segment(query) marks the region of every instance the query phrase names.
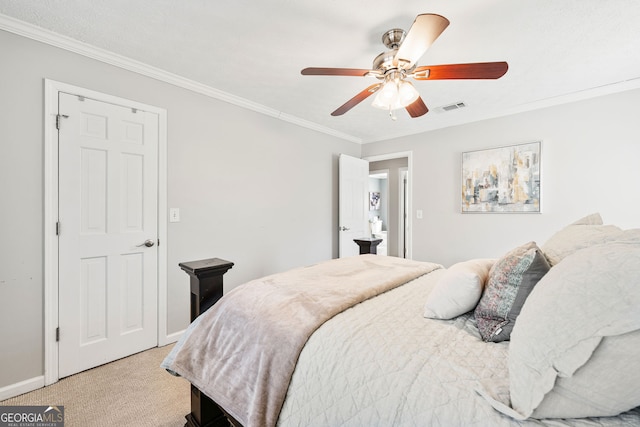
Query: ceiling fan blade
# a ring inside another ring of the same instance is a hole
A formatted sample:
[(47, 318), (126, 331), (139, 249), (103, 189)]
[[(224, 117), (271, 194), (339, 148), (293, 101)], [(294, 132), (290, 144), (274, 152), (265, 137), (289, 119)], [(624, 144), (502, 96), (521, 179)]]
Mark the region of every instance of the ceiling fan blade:
[(418, 97), (416, 101), (413, 102), (413, 103), (406, 107), (407, 112), (409, 113), (412, 118), (420, 117), (428, 112), (428, 109), (421, 97)]
[(364, 90), (359, 93), (337, 109), (330, 114), (333, 116), (337, 116), (342, 115), (347, 112), (354, 107), (378, 90), (382, 85), (382, 83), (378, 83), (368, 87)]
[(417, 67), (412, 74), (415, 80), (435, 80), (458, 79), (497, 79), (501, 77), (507, 72), (508, 68), (507, 62), (487, 62), (485, 63), (478, 63), (456, 64), (428, 66)]
[(314, 75), (337, 76), (365, 76), (373, 70), (362, 69), (342, 68), (331, 68), (309, 67), (301, 70), (301, 75)]
[(446, 28), (449, 24), (449, 20), (442, 16), (435, 14), (422, 14), (417, 16), (394, 58), (393, 65), (406, 64), (403, 68), (409, 68), (419, 60), (426, 51)]

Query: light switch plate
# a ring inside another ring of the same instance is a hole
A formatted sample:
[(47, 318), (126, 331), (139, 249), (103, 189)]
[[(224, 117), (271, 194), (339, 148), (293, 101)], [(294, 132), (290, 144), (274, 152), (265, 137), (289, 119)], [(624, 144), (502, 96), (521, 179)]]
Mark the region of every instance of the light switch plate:
[(180, 222), (180, 212), (179, 208), (170, 208), (169, 213), (169, 222)]
[(418, 219), (422, 219), (423, 217), (423, 211), (421, 210), (416, 210), (416, 218)]

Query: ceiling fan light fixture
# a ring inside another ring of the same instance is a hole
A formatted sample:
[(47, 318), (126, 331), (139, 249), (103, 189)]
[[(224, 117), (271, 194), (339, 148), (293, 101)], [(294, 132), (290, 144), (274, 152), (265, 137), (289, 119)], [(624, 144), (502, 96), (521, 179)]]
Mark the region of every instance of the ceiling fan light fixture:
[(398, 108), (396, 105), (398, 104), (397, 99), (398, 101), (397, 90), (393, 91), (392, 89), (385, 90), (386, 87), (395, 87), (395, 84), (385, 84), (375, 97), (372, 103), (373, 107), (388, 111)]
[(413, 85), (409, 81), (390, 79), (384, 83), (382, 87), (378, 92), (372, 104), (374, 107), (388, 111), (404, 108), (413, 103), (419, 96), (419, 94)]
[(415, 88), (410, 82), (403, 80), (400, 84), (398, 92), (399, 100), (403, 108), (411, 104), (418, 99), (419, 95), (418, 91)]
[(386, 81), (378, 92), (375, 98), (374, 103), (379, 105), (384, 106), (388, 105), (392, 103), (397, 99), (398, 95), (398, 89), (397, 85), (395, 81)]

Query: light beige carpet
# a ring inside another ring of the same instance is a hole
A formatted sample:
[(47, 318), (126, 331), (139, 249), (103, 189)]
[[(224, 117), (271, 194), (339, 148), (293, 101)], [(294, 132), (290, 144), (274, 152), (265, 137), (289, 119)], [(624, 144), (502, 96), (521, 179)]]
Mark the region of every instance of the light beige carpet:
[(53, 385), (2, 401), (0, 405), (53, 405), (64, 406), (65, 416), (65, 427), (87, 427), (126, 426), (173, 427), (184, 426), (185, 422), (184, 416), (190, 411), (190, 385), (186, 380), (172, 376), (159, 366), (161, 362), (171, 349), (173, 345), (151, 349), (134, 355), (63, 379)]

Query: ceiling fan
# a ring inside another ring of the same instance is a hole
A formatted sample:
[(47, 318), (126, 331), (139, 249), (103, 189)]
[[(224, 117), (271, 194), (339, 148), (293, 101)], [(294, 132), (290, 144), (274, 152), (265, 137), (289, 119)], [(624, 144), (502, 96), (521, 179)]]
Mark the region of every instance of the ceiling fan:
[(492, 62), (421, 66), (417, 66), (417, 62), (449, 24), (449, 20), (437, 14), (421, 14), (416, 17), (408, 33), (400, 29), (392, 29), (383, 34), (382, 41), (389, 50), (380, 54), (374, 59), (372, 69), (330, 68), (310, 67), (302, 70), (301, 75), (344, 76), (373, 76), (382, 81), (368, 87), (331, 113), (332, 116), (339, 116), (347, 112), (374, 93), (378, 92), (372, 106), (390, 111), (390, 116), (395, 120), (394, 111), (404, 107), (412, 118), (420, 117), (428, 112), (428, 108), (413, 85), (406, 78), (411, 77), (416, 80), (483, 79), (498, 79), (506, 73), (509, 65), (505, 62)]

